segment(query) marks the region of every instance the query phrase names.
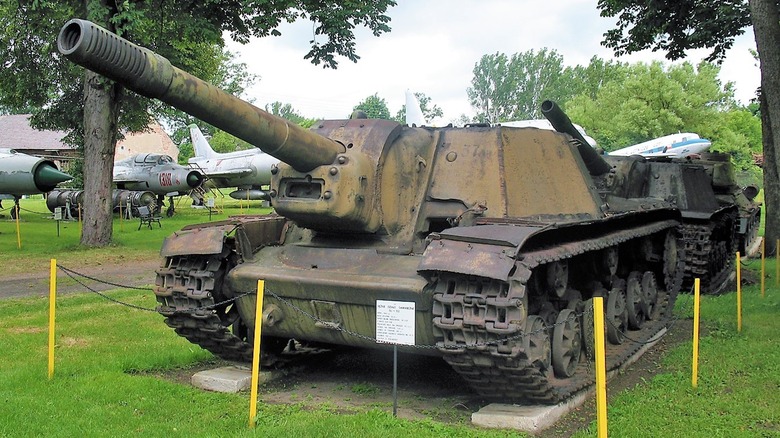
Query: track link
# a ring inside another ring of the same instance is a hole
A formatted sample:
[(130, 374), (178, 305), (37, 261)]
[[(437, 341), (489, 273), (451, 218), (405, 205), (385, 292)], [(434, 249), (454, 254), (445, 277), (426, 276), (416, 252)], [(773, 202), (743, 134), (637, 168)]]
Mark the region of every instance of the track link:
[(695, 278), (700, 278), (700, 285), (702, 293), (717, 293), (727, 281), (733, 267), (733, 254), (736, 249), (737, 242), (734, 230), (736, 219), (736, 213), (729, 212), (707, 224), (684, 224), (680, 226), (685, 246), (686, 261), (685, 266), (685, 274), (683, 282), (683, 290), (691, 290)]
[(165, 316), (165, 323), (178, 334), (223, 359), (233, 361), (252, 362), (252, 345), (231, 332), (230, 327), (232, 321), (226, 317), (230, 312), (230, 304), (219, 305), (215, 298), (215, 292), (220, 290), (225, 271), (226, 257), (220, 253), (216, 255), (193, 255), (169, 257), (166, 261), (166, 265), (157, 270), (156, 286), (154, 291), (159, 304), (158, 312)]
[[(444, 358), (470, 385), (480, 395), (493, 399), (518, 400), (541, 404), (554, 404), (593, 384), (595, 377), (588, 362), (583, 358), (570, 378), (561, 379), (554, 376), (550, 367), (539, 366), (531, 360), (526, 352), (529, 346), (527, 337), (522, 340), (523, 303), (527, 303), (527, 285), (521, 282), (510, 287), (505, 282), (482, 280), (461, 275), (441, 273), (434, 292), (434, 322), (439, 348)], [(677, 294), (676, 288), (670, 292), (660, 291), (659, 305), (654, 314), (654, 318), (645, 322), (641, 329), (629, 332), (631, 340), (627, 339), (620, 345), (608, 344), (607, 349), (607, 367), (612, 370), (622, 364), (665, 327)], [(614, 233), (606, 238), (577, 242), (525, 254), (523, 260), (530, 260), (529, 271), (539, 268), (542, 263), (569, 259), (577, 255), (612, 246), (627, 240), (623, 233)], [(665, 279), (671, 287), (678, 287), (682, 281), (684, 259), (676, 252), (677, 261), (674, 278)], [(645, 235), (661, 230), (647, 229)]]

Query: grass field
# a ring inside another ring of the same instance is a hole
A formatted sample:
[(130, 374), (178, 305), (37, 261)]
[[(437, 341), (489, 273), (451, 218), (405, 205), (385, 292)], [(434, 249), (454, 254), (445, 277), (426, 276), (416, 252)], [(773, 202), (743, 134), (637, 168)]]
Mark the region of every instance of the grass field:
[[(160, 228), (155, 224), (151, 230), (147, 227), (138, 229), (139, 219), (120, 220), (118, 214), (114, 214), (113, 235), (113, 245), (106, 248), (85, 250), (79, 247), (81, 223), (76, 221), (60, 221), (59, 227), (40, 196), (20, 200), (21, 213), (19, 224), (20, 238), (17, 238), (17, 223), (10, 219), (10, 208), (13, 204), (10, 200), (3, 203), (4, 211), (0, 212), (4, 217), (0, 219), (0, 264), (3, 268), (3, 274), (9, 275), (26, 272), (32, 269), (47, 269), (50, 259), (55, 258), (64, 265), (91, 265), (103, 263), (130, 263), (135, 259), (157, 258), (163, 238), (186, 225), (210, 221), (208, 210), (191, 208), (186, 201), (177, 205), (175, 216), (169, 218), (163, 217)], [(248, 203), (227, 198), (217, 203), (222, 208), (211, 216), (212, 221), (220, 220), (235, 215), (268, 213), (270, 208), (261, 208), (259, 201)]]
[[(54, 380), (47, 380), (47, 299), (0, 299), (0, 436), (215, 436), (393, 437), (406, 435), (425, 437), (478, 437), (517, 436), (515, 432), (483, 430), (466, 424), (443, 424), (432, 420), (410, 421), (393, 418), (390, 409), (378, 408), (346, 412), (329, 406), (275, 405), (259, 402), (258, 425), (253, 431), (247, 427), (249, 396), (205, 392), (158, 376), (161, 371), (196, 366), (212, 356), (177, 336), (162, 323), (158, 314), (127, 309), (90, 294), (73, 294), (57, 300), (57, 366)], [(743, 332), (736, 333), (735, 293), (702, 298), (702, 325), (705, 336), (701, 339), (698, 389), (691, 389), (691, 341), (673, 348), (660, 363), (660, 374), (614, 397), (608, 409), (610, 437), (780, 437), (780, 321), (780, 288), (775, 286), (773, 258), (766, 263), (771, 276), (764, 299), (756, 284), (743, 289)], [(161, 239), (187, 223), (208, 221), (208, 213), (181, 206), (176, 217), (163, 220), (163, 229), (137, 231), (137, 222), (125, 223), (124, 231), (115, 223), (116, 246), (103, 250), (78, 250), (78, 228), (70, 222), (57, 238), (55, 221), (48, 219), (41, 200), (24, 200), (21, 207), (39, 214), (23, 211), (21, 251), (16, 245), (15, 222), (0, 219), (0, 279), (38, 264), (47, 266), (49, 257), (73, 257), (71, 262), (102, 262), (123, 253), (130, 257), (156, 257)], [(112, 290), (111, 297), (147, 308), (154, 302), (151, 292)], [(691, 317), (691, 297), (682, 296), (676, 309), (682, 318)], [(576, 433), (577, 438), (597, 435), (594, 425)], [(750, 261), (744, 269), (759, 270), (759, 261)]]

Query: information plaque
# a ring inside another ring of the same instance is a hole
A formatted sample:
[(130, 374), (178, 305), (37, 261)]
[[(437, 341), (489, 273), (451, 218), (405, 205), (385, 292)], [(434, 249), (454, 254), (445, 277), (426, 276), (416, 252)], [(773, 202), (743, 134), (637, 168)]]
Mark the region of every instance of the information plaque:
[(376, 300), (376, 340), (380, 343), (388, 343), (406, 345), (415, 345), (415, 302), (410, 302), (390, 301)]

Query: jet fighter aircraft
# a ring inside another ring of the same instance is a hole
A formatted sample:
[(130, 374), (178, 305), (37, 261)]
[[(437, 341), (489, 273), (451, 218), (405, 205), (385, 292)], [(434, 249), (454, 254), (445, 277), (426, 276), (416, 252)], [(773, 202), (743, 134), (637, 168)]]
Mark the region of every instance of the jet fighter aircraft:
[(158, 206), (162, 205), (165, 197), (169, 196), (169, 206), (166, 213), (170, 218), (174, 213), (173, 196), (188, 195), (195, 189), (201, 186), (205, 179), (202, 173), (196, 170), (182, 166), (175, 162), (171, 156), (161, 154), (145, 153), (135, 155), (126, 159), (115, 162), (113, 172), (113, 181), (119, 189), (136, 190), (147, 190), (156, 194), (158, 198)]
[(229, 194), (235, 199), (250, 200), (269, 200), (268, 194), (262, 190), (261, 186), (270, 184), (271, 176), (271, 167), (280, 161), (256, 148), (228, 153), (218, 153), (213, 150), (197, 125), (193, 124), (189, 126), (195, 156), (187, 161), (192, 165), (202, 170), (208, 178), (208, 183), (218, 188), (235, 187), (239, 189)]
[[(72, 176), (58, 170), (57, 166), (52, 161), (21, 153), (11, 149), (0, 149), (0, 194), (9, 195), (13, 197), (16, 207), (18, 207), (19, 198), (23, 195), (42, 193), (53, 190), (59, 183), (71, 180)], [(14, 219), (18, 210), (13, 208), (11, 215)]]

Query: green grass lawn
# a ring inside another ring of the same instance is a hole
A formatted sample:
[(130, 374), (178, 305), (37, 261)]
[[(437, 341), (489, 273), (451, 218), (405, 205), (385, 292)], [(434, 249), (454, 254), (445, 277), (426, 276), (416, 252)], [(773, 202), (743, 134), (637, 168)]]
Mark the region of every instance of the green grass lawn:
[[(767, 271), (771, 278), (767, 278), (765, 296), (761, 297), (759, 284), (743, 287), (743, 324), (741, 333), (737, 333), (736, 292), (717, 296), (703, 296), (701, 302), (702, 330), (706, 335), (701, 338), (699, 349), (699, 371), (697, 389), (692, 389), (692, 340), (670, 351), (662, 363), (664, 372), (630, 390), (615, 396), (608, 408), (608, 423), (611, 436), (630, 437), (780, 437), (780, 323), (780, 289), (774, 284), (775, 259), (767, 259)], [(692, 296), (681, 295), (676, 307), (680, 316), (692, 319)], [(760, 261), (752, 260), (742, 268), (760, 272)], [(589, 430), (578, 433), (576, 437), (595, 436), (596, 427), (594, 423)]]
[[(0, 437), (33, 436), (230, 436), (395, 437), (405, 435), (427, 437), (457, 436), (470, 437), (516, 436), (515, 432), (483, 430), (466, 424), (449, 425), (430, 420), (410, 421), (393, 418), (389, 408), (346, 414), (327, 406), (318, 408), (260, 403), (256, 430), (247, 428), (249, 395), (205, 392), (158, 376), (159, 371), (193, 366), (211, 359), (211, 355), (174, 334), (155, 313), (132, 310), (87, 293), (59, 297), (57, 305), (57, 360), (55, 379), (47, 380), (47, 299), (37, 298), (0, 300)], [(774, 285), (774, 258), (766, 263), (770, 277), (765, 299), (760, 297), (758, 284), (743, 289), (743, 331), (736, 334), (735, 293), (702, 298), (702, 325), (705, 336), (701, 339), (698, 389), (691, 389), (691, 341), (672, 349), (661, 362), (662, 373), (612, 398), (608, 411), (610, 437), (780, 437), (780, 289)], [(16, 247), (15, 222), (0, 219), (0, 281), (10, 273), (39, 264), (47, 268), (50, 256), (69, 264), (106, 260), (120, 252), (155, 258), (162, 239), (185, 224), (208, 221), (207, 212), (180, 206), (176, 217), (163, 219), (163, 229), (137, 231), (137, 222), (114, 224), (116, 246), (99, 250), (78, 250), (78, 228), (75, 223), (61, 224), (60, 237), (41, 200), (22, 202), (23, 212), (21, 250)], [(152, 307), (154, 299), (150, 292), (114, 290), (110, 296), (142, 307)], [(682, 296), (676, 309), (682, 318), (691, 318), (690, 297)], [(592, 424), (589, 430), (577, 432), (576, 437), (595, 436), (596, 427)], [(751, 260), (744, 269), (758, 270), (760, 262)], [(241, 212), (235, 206), (216, 219)]]

